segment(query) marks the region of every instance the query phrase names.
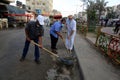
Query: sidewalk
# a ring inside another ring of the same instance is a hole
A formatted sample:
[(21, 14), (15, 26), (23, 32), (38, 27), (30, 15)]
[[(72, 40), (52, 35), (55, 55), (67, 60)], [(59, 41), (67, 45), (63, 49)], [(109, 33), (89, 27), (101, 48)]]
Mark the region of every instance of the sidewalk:
[[(89, 43), (88, 44), (88, 40), (87, 42), (86, 39), (84, 39), (81, 35), (77, 34), (75, 39), (75, 43), (74, 46), (76, 54), (78, 58), (79, 64), (82, 70), (85, 80), (119, 80), (120, 78), (120, 69), (115, 68), (115, 66), (113, 66), (110, 62), (109, 63), (106, 59), (102, 54), (100, 51), (99, 51)], [(95, 39), (93, 38), (87, 37), (89, 38), (86, 38), (92, 42), (94, 42)]]

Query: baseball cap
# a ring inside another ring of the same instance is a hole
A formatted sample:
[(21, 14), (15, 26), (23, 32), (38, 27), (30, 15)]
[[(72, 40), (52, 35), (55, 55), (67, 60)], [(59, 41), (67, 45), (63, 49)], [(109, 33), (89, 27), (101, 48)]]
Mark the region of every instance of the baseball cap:
[(44, 17), (42, 15), (38, 15), (37, 18), (38, 21), (40, 25), (44, 25)]

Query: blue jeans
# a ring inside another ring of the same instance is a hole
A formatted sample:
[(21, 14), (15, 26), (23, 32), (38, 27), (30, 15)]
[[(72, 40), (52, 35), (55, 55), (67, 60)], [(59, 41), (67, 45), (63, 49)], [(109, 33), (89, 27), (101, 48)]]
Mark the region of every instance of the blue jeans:
[[(29, 47), (30, 41), (26, 40), (25, 43), (23, 51), (22, 58), (25, 58), (27, 54)], [(39, 60), (40, 55), (39, 54), (39, 47), (35, 45), (34, 56), (35, 56), (35, 60)], [(38, 39), (34, 39), (33, 41), (37, 43), (38, 43)]]

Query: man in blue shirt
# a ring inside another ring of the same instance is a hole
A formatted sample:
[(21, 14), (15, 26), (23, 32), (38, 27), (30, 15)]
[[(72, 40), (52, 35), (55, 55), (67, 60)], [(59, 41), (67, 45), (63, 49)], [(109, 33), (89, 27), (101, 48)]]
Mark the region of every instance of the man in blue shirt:
[(66, 19), (64, 18), (59, 21), (54, 22), (54, 23), (51, 27), (50, 31), (51, 45), (52, 52), (56, 53), (57, 54), (56, 48), (57, 50), (56, 45), (58, 41), (59, 36), (60, 38), (64, 38), (63, 37), (60, 32), (62, 30), (63, 24), (67, 23), (66, 22)]

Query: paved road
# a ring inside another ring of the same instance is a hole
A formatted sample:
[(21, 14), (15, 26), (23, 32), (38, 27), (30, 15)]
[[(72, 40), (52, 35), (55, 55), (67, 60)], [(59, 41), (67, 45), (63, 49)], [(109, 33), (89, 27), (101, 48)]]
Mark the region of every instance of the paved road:
[[(46, 73), (49, 68), (53, 67), (51, 63), (52, 63), (52, 61), (51, 57), (48, 56), (50, 55), (46, 55), (46, 54), (43, 50), (41, 53), (41, 59), (40, 59), (42, 63), (40, 65), (36, 65), (34, 62), (34, 47), (35, 46), (31, 45), (27, 56), (27, 60), (24, 62), (23, 63), (19, 62), (19, 61), (22, 51), (24, 44), (25, 37), (24, 32), (24, 30), (22, 29), (16, 29), (12, 30), (6, 30), (0, 31), (0, 64), (1, 62), (0, 67), (0, 80), (45, 80)], [(49, 45), (46, 42), (45, 46)]]
[[(55, 80), (53, 78), (59, 75), (56, 73), (55, 75), (55, 71), (57, 71), (53, 68), (55, 67), (53, 59), (48, 53), (42, 50), (41, 51), (41, 56), (40, 61), (41, 59), (41, 63), (42, 64), (38, 65), (34, 62), (34, 46), (32, 45), (30, 45), (29, 51), (27, 55), (26, 60), (24, 62), (20, 62), (19, 60), (21, 56), (25, 38), (24, 29), (13, 29), (9, 30), (4, 30), (0, 31), (0, 80), (50, 80), (51, 77), (51, 80)], [(73, 74), (72, 79), (70, 78), (69, 71), (65, 71), (69, 73), (67, 74), (61, 74), (61, 76), (62, 76), (59, 80), (64, 80), (62, 77), (66, 78), (65, 77), (67, 76), (68, 80), (79, 80), (79, 73), (77, 65), (73, 70), (74, 76)], [(43, 43), (44, 47), (50, 50), (50, 43), (49, 32), (49, 28), (45, 28), (45, 35), (43, 39)], [(62, 42), (59, 39), (58, 48), (59, 56), (64, 56), (67, 55), (63, 53), (65, 53), (65, 48)], [(64, 68), (63, 68), (64, 70), (66, 69)]]

